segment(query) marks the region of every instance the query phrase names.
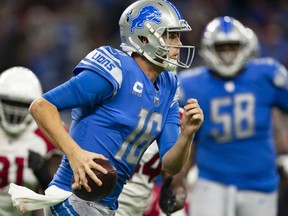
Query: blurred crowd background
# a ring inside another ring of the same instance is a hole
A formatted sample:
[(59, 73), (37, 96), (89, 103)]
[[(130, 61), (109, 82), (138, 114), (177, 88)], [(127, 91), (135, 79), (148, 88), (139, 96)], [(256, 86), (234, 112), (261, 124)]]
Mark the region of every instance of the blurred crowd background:
[[(70, 78), (73, 69), (85, 55), (95, 48), (102, 45), (110, 45), (118, 49), (120, 42), (118, 22), (123, 10), (135, 0), (0, 0), (0, 71), (16, 65), (26, 66), (34, 71), (41, 81), (45, 92)], [(215, 17), (227, 15), (234, 17), (255, 31), (259, 38), (260, 44), (260, 56), (272, 56), (288, 67), (288, 0), (171, 0), (181, 11), (183, 15), (192, 27), (192, 34), (184, 39), (186, 43), (190, 43), (196, 46), (196, 53), (192, 67), (201, 64), (198, 54), (201, 36), (204, 26)]]

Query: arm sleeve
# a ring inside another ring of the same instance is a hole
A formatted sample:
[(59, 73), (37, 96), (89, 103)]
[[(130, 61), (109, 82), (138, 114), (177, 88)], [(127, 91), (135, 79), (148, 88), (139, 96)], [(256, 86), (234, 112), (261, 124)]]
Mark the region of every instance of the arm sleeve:
[(168, 118), (160, 135), (157, 139), (158, 146), (159, 150), (160, 158), (162, 161), (163, 156), (169, 151), (176, 142), (178, 138), (180, 131), (180, 126), (179, 109), (179, 105), (180, 104), (176, 103), (170, 109), (168, 116)]
[(51, 90), (43, 95), (44, 98), (57, 107), (59, 111), (73, 108), (83, 106), (92, 106), (100, 103), (112, 96), (114, 92), (114, 88), (112, 84), (108, 80), (97, 73), (89, 70), (85, 70), (80, 73), (61, 85)]

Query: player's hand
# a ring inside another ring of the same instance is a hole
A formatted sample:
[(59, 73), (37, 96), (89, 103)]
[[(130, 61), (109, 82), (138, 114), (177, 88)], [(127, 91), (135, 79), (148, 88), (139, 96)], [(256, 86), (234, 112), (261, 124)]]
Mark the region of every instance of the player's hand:
[(204, 117), (203, 112), (199, 105), (197, 100), (192, 98), (191, 98), (187, 100), (187, 104), (182, 108), (184, 109), (181, 121), (181, 126), (182, 130), (186, 131), (186, 135), (190, 135), (194, 133), (199, 129), (202, 124), (204, 120)]
[(170, 187), (173, 177), (171, 176), (169, 176), (164, 182), (161, 188), (159, 201), (159, 205), (161, 210), (168, 215), (169, 215), (175, 211), (176, 201), (176, 196), (172, 189)]
[(80, 148), (81, 149), (77, 149), (77, 153), (71, 154), (69, 158), (69, 162), (74, 175), (74, 183), (72, 184), (72, 188), (74, 189), (79, 188), (79, 189), (83, 186), (88, 192), (92, 191), (88, 184), (86, 177), (86, 173), (94, 180), (97, 185), (101, 186), (103, 184), (102, 183), (91, 169), (95, 169), (103, 173), (103, 174), (107, 174), (107, 170), (92, 160), (96, 158), (104, 160), (108, 160), (107, 158), (100, 154), (95, 153), (84, 150)]
[(29, 149), (28, 162), (28, 167), (32, 169), (33, 170), (37, 170), (41, 168), (45, 162), (45, 159), (38, 153), (34, 151), (30, 150)]

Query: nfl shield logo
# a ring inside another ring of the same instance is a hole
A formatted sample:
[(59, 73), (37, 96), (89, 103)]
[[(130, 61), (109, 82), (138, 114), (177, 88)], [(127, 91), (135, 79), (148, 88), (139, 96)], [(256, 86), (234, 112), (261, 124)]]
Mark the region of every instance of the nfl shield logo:
[(156, 95), (154, 98), (154, 105), (157, 106), (159, 102), (159, 99)]

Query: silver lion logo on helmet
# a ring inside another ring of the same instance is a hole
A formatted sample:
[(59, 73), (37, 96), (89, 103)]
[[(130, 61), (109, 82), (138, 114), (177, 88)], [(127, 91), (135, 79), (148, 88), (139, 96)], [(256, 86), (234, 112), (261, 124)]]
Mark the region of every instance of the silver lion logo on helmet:
[(126, 14), (126, 15), (128, 18), (128, 22), (132, 23), (131, 24), (130, 28), (130, 32), (133, 33), (135, 28), (144, 28), (144, 24), (146, 21), (150, 21), (154, 22), (158, 24), (161, 23), (161, 18), (160, 20), (161, 14), (161, 12), (155, 7), (151, 5), (146, 5), (146, 6), (142, 8), (139, 12), (138, 16), (137, 16), (134, 18), (131, 17), (131, 13)]

